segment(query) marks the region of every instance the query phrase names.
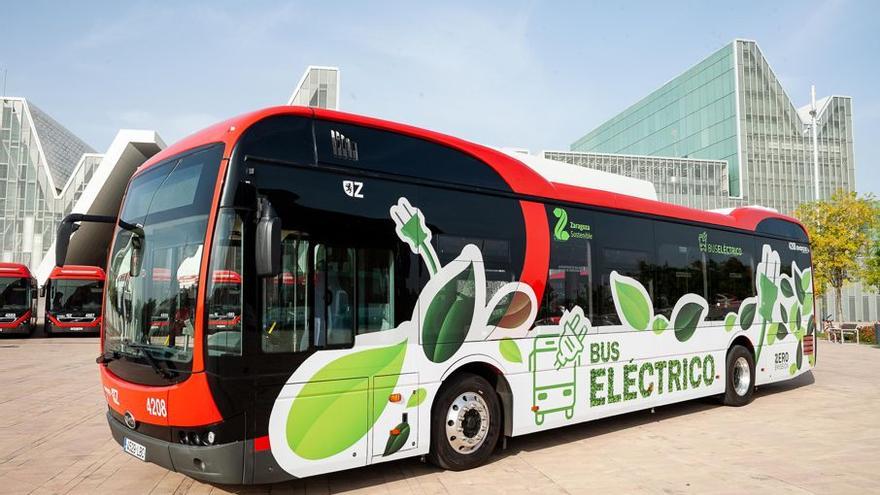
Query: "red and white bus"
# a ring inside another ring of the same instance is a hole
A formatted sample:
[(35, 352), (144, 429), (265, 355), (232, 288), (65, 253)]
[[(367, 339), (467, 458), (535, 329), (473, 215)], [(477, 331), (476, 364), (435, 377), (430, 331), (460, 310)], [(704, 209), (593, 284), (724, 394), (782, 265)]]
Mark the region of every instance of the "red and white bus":
[[(727, 405), (747, 405), (755, 385), (790, 379), (811, 369), (815, 355), (810, 247), (806, 232), (796, 220), (761, 208), (739, 208), (726, 213), (698, 211), (616, 192), (556, 174), (540, 173), (523, 158), (433, 132), (372, 118), (324, 110), (288, 106), (265, 109), (228, 120), (193, 135), (154, 156), (130, 179), (109, 257), (100, 368), (112, 434), (128, 454), (193, 477), (219, 483), (268, 483), (425, 454), (444, 469), (466, 469), (484, 463), (502, 436), (515, 436), (700, 397), (719, 396)], [(150, 332), (157, 317), (174, 320), (176, 339)], [(237, 322), (219, 330), (219, 322)]]
[(31, 335), (35, 322), (35, 314), (37, 291), (37, 284), (30, 271), (26, 265), (14, 263), (0, 263), (0, 334), (10, 334)]
[(100, 333), (102, 318), (101, 311), (105, 278), (104, 270), (98, 267), (78, 265), (67, 265), (53, 268), (44, 287), (45, 303), (45, 315), (44, 326), (46, 335), (81, 333)]

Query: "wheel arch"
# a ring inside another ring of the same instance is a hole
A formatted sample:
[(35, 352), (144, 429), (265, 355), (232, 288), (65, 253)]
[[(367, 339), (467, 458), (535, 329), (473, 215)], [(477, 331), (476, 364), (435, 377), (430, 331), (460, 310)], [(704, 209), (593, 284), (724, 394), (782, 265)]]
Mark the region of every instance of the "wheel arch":
[(441, 379), (441, 389), (450, 379), (454, 380), (456, 375), (467, 373), (473, 374), (484, 378), (492, 385), (500, 400), (502, 416), (502, 434), (511, 437), (513, 428), (513, 394), (510, 384), (505, 375), (500, 364), (487, 355), (474, 355), (462, 359), (453, 364), (446, 372)]
[[(736, 345), (740, 345), (747, 349), (751, 353), (753, 358), (756, 358), (755, 347), (751, 340), (746, 334), (741, 334), (732, 339), (728, 346), (727, 351), (728, 352)], [(756, 364), (757, 366), (757, 359)]]

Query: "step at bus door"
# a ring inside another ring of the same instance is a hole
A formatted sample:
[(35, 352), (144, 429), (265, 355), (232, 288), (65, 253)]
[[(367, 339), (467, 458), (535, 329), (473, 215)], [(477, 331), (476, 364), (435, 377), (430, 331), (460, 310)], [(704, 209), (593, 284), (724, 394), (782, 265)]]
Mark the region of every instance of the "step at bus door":
[[(372, 448), (372, 455), (374, 459), (385, 456), (391, 456), (401, 452), (412, 450), (418, 446), (418, 430), (420, 409), (430, 406), (424, 402), (419, 403), (418, 373), (407, 373), (398, 375), (386, 375), (374, 377), (373, 396), (373, 415), (380, 409), (382, 402), (386, 403), (373, 427)], [(430, 414), (428, 409), (424, 414)]]

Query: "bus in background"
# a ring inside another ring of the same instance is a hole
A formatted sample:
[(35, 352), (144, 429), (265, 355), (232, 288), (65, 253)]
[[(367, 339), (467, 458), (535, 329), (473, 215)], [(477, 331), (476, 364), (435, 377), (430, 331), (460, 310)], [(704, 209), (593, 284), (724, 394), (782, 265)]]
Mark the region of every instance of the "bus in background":
[(43, 290), (45, 297), (45, 317), (44, 326), (46, 335), (77, 333), (100, 333), (102, 317), (101, 312), (105, 274), (101, 268), (90, 266), (68, 265), (53, 268)]
[(30, 335), (35, 325), (37, 289), (37, 284), (26, 265), (14, 263), (0, 263), (0, 334), (11, 334)]
[[(716, 396), (732, 407), (750, 403), (755, 386), (789, 379), (813, 369), (816, 354), (810, 246), (805, 230), (796, 220), (761, 208), (739, 208), (720, 214), (658, 202), (648, 183), (556, 163), (545, 164), (414, 127), (328, 110), (286, 106), (258, 111), (217, 124), (161, 151), (138, 169), (127, 186), (110, 251), (99, 364), (111, 435), (129, 455), (213, 483), (267, 483), (423, 455), (445, 469), (468, 469), (487, 461), (502, 436), (516, 436), (700, 397)], [(56, 262), (63, 263), (69, 236), (58, 234)], [(72, 232), (77, 218), (66, 218), (58, 232)], [(158, 320), (176, 329), (153, 336)]]

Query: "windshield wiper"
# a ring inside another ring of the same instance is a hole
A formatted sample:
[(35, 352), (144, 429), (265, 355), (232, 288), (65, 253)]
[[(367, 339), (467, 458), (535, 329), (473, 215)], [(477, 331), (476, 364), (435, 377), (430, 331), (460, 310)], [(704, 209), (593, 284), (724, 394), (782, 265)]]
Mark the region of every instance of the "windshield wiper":
[(108, 351), (103, 353), (96, 358), (96, 363), (102, 365), (107, 364), (115, 360), (118, 360), (121, 356), (119, 352), (115, 350), (113, 351)]
[(139, 343), (131, 341), (126, 341), (122, 343), (129, 347), (140, 350), (142, 355), (147, 361), (156, 373), (162, 377), (168, 379), (174, 378), (177, 373), (169, 369), (165, 366), (160, 365), (160, 363), (151, 353), (153, 346), (146, 344)]

